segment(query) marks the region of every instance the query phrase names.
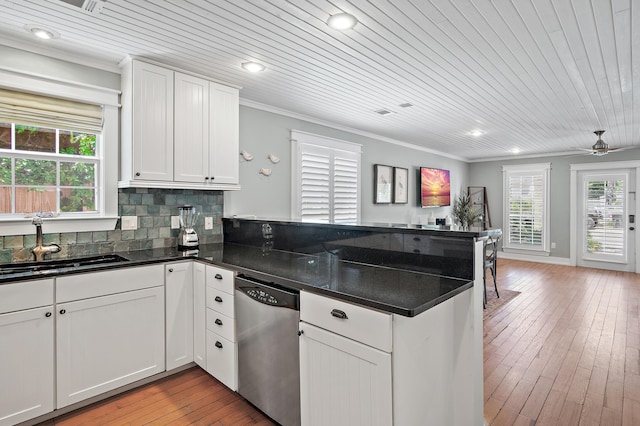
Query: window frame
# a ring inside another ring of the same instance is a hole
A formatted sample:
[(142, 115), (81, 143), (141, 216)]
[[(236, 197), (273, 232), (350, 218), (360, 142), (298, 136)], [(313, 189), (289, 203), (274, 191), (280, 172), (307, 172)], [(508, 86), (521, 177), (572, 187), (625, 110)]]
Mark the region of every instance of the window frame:
[[(550, 254), (550, 177), (551, 163), (537, 163), (533, 164), (502, 165), (503, 179), (503, 251), (516, 253), (547, 256)], [(542, 209), (542, 240), (540, 245), (524, 244), (511, 242), (510, 211), (510, 201), (509, 181), (510, 177), (515, 175), (534, 176), (542, 176), (543, 180)]]
[[(45, 219), (45, 233), (105, 231), (114, 229), (118, 218), (118, 189), (119, 139), (119, 90), (105, 88), (62, 80), (55, 80), (39, 75), (0, 68), (0, 86), (9, 90), (19, 91), (95, 104), (103, 106), (103, 121), (102, 142), (98, 146), (96, 154), (101, 159), (102, 165), (99, 169), (99, 184), (97, 205), (101, 207), (97, 213), (87, 214), (82, 217), (70, 215)], [(32, 219), (16, 215), (12, 217), (0, 218), (0, 235), (28, 235), (34, 233), (34, 227), (31, 223)]]
[[(330, 169), (333, 170), (335, 163), (334, 155), (337, 153), (346, 153), (346, 155), (354, 155), (357, 163), (356, 218), (354, 222), (359, 223), (361, 219), (361, 186), (362, 170), (361, 165), (362, 149), (362, 145), (355, 143), (291, 129), (291, 134), (292, 181), (291, 190), (291, 217), (296, 220), (305, 221), (302, 217), (302, 154), (306, 145), (312, 150), (326, 150), (330, 152), (332, 160)], [(330, 219), (328, 223), (335, 223), (334, 216), (334, 199), (330, 198)], [(333, 188), (335, 173), (331, 178), (331, 188)], [(329, 194), (333, 195), (333, 189), (331, 189)]]

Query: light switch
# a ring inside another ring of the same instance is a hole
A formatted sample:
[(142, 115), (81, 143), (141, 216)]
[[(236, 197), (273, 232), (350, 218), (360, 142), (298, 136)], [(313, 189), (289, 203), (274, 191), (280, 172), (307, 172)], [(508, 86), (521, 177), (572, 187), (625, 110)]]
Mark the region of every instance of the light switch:
[(137, 216), (122, 216), (121, 219), (121, 229), (124, 230), (134, 230), (138, 229), (138, 220)]
[(213, 229), (213, 218), (211, 217), (205, 217), (205, 230), (209, 230)]
[(180, 226), (179, 216), (171, 216), (171, 229), (178, 229)]

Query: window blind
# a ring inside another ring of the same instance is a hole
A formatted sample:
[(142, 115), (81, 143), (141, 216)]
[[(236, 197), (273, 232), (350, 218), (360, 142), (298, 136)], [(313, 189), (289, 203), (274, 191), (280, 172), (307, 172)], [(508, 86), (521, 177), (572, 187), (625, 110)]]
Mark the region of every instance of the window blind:
[(624, 256), (626, 247), (625, 236), (626, 232), (625, 213), (626, 183), (624, 179), (594, 179), (585, 182), (585, 196), (586, 226), (585, 235), (586, 251), (590, 253)]
[(0, 88), (0, 122), (15, 123), (32, 126), (62, 129), (68, 129), (76, 131), (92, 133), (100, 133), (102, 129), (103, 114), (101, 106), (79, 102), (8, 90)]
[(509, 205), (508, 210), (509, 242), (513, 244), (540, 246), (543, 244), (544, 210), (544, 194), (545, 190), (544, 177), (541, 173), (529, 173), (525, 174), (515, 173), (508, 176), (508, 199)]

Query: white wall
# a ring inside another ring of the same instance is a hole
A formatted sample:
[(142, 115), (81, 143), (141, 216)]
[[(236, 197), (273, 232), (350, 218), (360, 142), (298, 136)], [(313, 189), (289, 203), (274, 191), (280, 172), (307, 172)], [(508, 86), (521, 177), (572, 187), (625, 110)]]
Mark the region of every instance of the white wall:
[[(224, 216), (249, 214), (274, 219), (289, 219), (291, 208), (291, 154), (290, 130), (294, 129), (351, 142), (362, 144), (361, 221), (366, 222), (403, 223), (412, 223), (418, 215), (427, 216), (432, 212), (437, 217), (445, 217), (450, 211), (450, 207), (432, 208), (423, 209), (417, 206), (416, 187), (416, 169), (421, 166), (449, 169), (451, 173), (452, 201), (461, 187), (466, 191), (468, 173), (468, 163), (422, 151), (321, 125), (295, 118), (241, 105), (240, 112), (240, 150), (246, 150), (254, 156), (253, 161), (246, 161), (240, 157), (240, 175), (241, 191), (225, 191), (224, 196)], [(373, 164), (382, 164), (409, 169), (409, 204), (373, 204)], [(257, 173), (262, 167), (272, 168), (272, 174), (268, 178)], [(267, 158), (270, 153), (280, 157), (281, 161), (273, 165)]]

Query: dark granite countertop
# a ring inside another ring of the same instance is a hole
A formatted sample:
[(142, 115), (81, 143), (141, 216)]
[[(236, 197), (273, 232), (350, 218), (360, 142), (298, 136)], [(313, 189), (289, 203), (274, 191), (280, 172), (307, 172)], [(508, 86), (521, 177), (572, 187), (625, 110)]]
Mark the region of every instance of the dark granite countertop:
[(116, 254), (128, 259), (121, 262), (102, 265), (0, 275), (0, 284), (72, 274), (188, 259), (194, 259), (235, 270), (262, 280), (313, 292), (393, 313), (412, 317), (472, 287), (472, 281), (394, 268), (384, 267), (340, 260), (330, 253), (306, 254), (266, 249), (258, 247), (227, 243), (201, 246), (197, 254), (186, 254), (173, 248), (143, 250)]

